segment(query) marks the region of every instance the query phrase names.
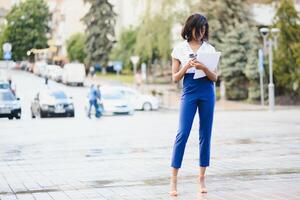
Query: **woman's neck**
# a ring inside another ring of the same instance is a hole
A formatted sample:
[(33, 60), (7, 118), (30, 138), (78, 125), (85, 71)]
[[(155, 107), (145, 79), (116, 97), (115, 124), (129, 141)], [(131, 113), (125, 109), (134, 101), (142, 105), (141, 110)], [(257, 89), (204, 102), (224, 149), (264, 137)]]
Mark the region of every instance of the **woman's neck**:
[(192, 45), (202, 45), (203, 41), (201, 39), (200, 41), (196, 40), (191, 40), (189, 43)]

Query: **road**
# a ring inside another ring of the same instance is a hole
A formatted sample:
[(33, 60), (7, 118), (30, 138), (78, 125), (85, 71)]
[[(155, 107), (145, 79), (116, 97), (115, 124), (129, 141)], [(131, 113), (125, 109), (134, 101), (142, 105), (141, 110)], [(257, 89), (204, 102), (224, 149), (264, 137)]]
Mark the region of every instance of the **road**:
[[(67, 87), (50, 81), (50, 87), (64, 89), (75, 101), (76, 114), (75, 118), (30, 119), (30, 102), (37, 91), (44, 88), (43, 79), (27, 73), (17, 71), (12, 75), (17, 85), (18, 95), (22, 99), (23, 115), (22, 120), (14, 120), (0, 119), (0, 200), (11, 199), (59, 200), (80, 199), (109, 200), (168, 199), (170, 167), (170, 158), (177, 127), (178, 117), (178, 111), (137, 112), (132, 116), (114, 116), (88, 120), (85, 115), (83, 101), (89, 88)], [(217, 111), (215, 115), (212, 146), (212, 161), (207, 173), (208, 194), (202, 195), (197, 192), (198, 154), (198, 120), (197, 116), (187, 145), (184, 161), (179, 180), (179, 197), (173, 199), (182, 199), (186, 200), (199, 199), (219, 200), (230, 199), (299, 199), (300, 193), (300, 109), (290, 109), (272, 112), (266, 111)]]

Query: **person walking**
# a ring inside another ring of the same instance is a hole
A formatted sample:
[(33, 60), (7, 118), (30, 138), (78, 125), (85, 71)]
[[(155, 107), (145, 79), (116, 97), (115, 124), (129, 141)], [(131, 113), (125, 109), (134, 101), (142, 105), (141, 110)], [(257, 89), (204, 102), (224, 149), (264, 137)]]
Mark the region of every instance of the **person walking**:
[[(199, 187), (201, 193), (206, 193), (207, 191), (205, 184), (205, 173), (206, 169), (210, 164), (210, 156), (211, 136), (215, 101), (214, 84), (217, 80), (217, 70), (212, 71), (206, 66), (196, 60), (197, 54), (203, 53), (215, 52), (215, 48), (210, 44), (208, 43), (209, 27), (207, 20), (203, 15), (196, 13), (188, 17), (183, 27), (181, 35), (184, 41), (177, 45), (176, 45), (171, 54), (172, 58), (172, 78), (174, 82), (178, 82), (183, 78), (183, 86), (179, 118), (179, 125), (173, 149), (171, 165), (172, 171), (170, 196), (178, 196), (177, 187), (177, 178), (178, 172), (181, 167), (185, 148), (191, 129), (197, 109), (200, 120), (199, 129), (199, 175), (198, 179)], [(195, 70), (202, 70), (202, 75), (200, 78), (194, 79)]]
[(98, 84), (96, 89), (97, 103), (97, 107), (98, 107), (96, 111), (96, 117), (99, 118), (102, 116), (103, 108), (101, 100), (101, 95), (100, 84)]
[(90, 88), (89, 95), (88, 94), (89, 102), (88, 117), (91, 118), (91, 115), (92, 107), (96, 108), (95, 109), (95, 116), (97, 117), (98, 108), (98, 104), (97, 100), (98, 98), (98, 94), (97, 90), (94, 85), (93, 83)]

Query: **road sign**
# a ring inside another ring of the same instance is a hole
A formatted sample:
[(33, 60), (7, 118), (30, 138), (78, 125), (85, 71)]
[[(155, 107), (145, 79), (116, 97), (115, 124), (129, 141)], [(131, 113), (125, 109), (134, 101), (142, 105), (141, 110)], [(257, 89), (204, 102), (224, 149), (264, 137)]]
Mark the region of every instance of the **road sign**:
[(4, 52), (3, 56), (4, 60), (11, 60), (12, 56), (12, 53), (9, 51), (5, 51), (7, 52)]
[(5, 42), (7, 43), (4, 43), (2, 47), (4, 52), (11, 52), (12, 48), (12, 47), (11, 43)]
[(122, 62), (120, 61), (116, 61), (113, 63), (113, 67), (115, 71), (120, 72), (122, 69)]

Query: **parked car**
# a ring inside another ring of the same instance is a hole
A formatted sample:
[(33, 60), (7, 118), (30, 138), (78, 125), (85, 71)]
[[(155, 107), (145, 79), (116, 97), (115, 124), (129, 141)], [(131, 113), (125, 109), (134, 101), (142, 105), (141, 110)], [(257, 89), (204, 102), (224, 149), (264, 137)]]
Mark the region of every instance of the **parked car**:
[(26, 70), (28, 67), (30, 63), (27, 61), (21, 61), (20, 64), (20, 69), (22, 70)]
[(74, 84), (79, 86), (83, 86), (84, 84), (86, 74), (85, 69), (85, 68), (84, 64), (78, 63), (68, 63), (70, 64), (66, 64), (63, 69), (62, 80), (63, 83), (67, 85), (74, 85)]
[(52, 79), (58, 82), (61, 82), (62, 80), (62, 76), (63, 70), (60, 66), (56, 65), (49, 65), (47, 66), (48, 70), (48, 76)]
[(159, 109), (159, 100), (155, 97), (152, 95), (141, 94), (140, 92), (134, 89), (128, 87), (118, 86), (115, 88), (122, 92), (126, 98), (128, 98), (130, 102), (134, 107), (135, 110), (141, 110), (148, 111), (155, 110)]
[(48, 90), (42, 91), (37, 93), (32, 103), (31, 104), (31, 110), (32, 118), (34, 118), (38, 116), (41, 118), (48, 117), (60, 117), (58, 116), (65, 117), (74, 117), (75, 112), (74, 111), (74, 105), (72, 99), (73, 98), (68, 97), (63, 91), (57, 90), (52, 90), (46, 89)]
[[(101, 102), (97, 102), (102, 105), (103, 111), (102, 115), (126, 114), (132, 115), (134, 113), (134, 109), (127, 98), (118, 90), (117, 90), (113, 87), (105, 86), (100, 88), (101, 94)], [(86, 111), (87, 111), (89, 107), (89, 102), (87, 98), (85, 109), (86, 107)], [(96, 111), (92, 111), (93, 114)]]
[(11, 91), (15, 96), (16, 94), (16, 85), (13, 83), (12, 82), (10, 86), (10, 83), (7, 81), (1, 81), (0, 79), (0, 90), (4, 89), (7, 90), (7, 89)]
[(15, 97), (15, 96), (11, 91), (10, 89), (1, 89), (0, 92), (0, 118), (6, 118), (10, 119), (10, 120), (14, 118), (19, 119), (21, 118), (21, 106), (19, 101), (20, 99)]
[(10, 84), (6, 81), (1, 81), (0, 79), (0, 90), (5, 89), (5, 90), (10, 89)]

